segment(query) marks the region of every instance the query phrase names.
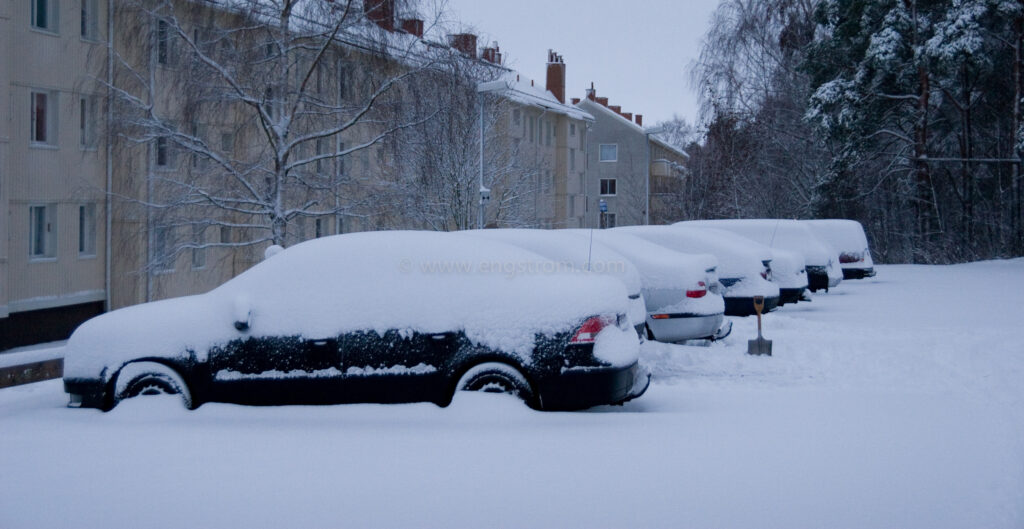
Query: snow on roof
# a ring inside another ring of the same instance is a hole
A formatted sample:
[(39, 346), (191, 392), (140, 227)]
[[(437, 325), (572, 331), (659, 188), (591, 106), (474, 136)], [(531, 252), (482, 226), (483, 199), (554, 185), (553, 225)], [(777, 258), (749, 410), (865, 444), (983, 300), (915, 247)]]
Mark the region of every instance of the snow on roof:
[[(394, 329), (431, 333), (461, 330), (474, 342), (514, 354), (529, 363), (536, 333), (561, 333), (587, 317), (600, 314), (626, 314), (629, 295), (620, 280), (599, 275), (560, 272), (537, 264), (550, 261), (536, 254), (511, 245), (481, 239), (468, 246), (465, 238), (446, 233), (393, 231), (356, 233), (309, 240), (281, 252), (206, 294), (142, 304), (114, 311), (88, 321), (76, 330), (67, 346), (65, 376), (98, 376), (103, 367), (139, 357), (187, 358), (191, 351), (201, 362), (209, 348), (235, 339), (264, 336), (330, 337), (361, 330), (382, 332)], [(250, 329), (244, 333), (235, 329), (234, 321), (250, 320)]]
[(533, 85), (518, 73), (510, 72), (497, 81), (482, 83), (477, 87), (479, 92), (492, 92), (500, 94), (510, 100), (524, 105), (537, 107), (549, 112), (565, 115), (570, 118), (590, 122), (594, 122), (594, 117), (589, 113), (575, 106), (562, 103), (549, 91)]
[(691, 288), (705, 277), (706, 270), (717, 266), (717, 261), (712, 255), (683, 253), (663, 247), (627, 233), (604, 230), (571, 229), (561, 231), (574, 234), (588, 241), (592, 235), (593, 240), (604, 244), (631, 260), (641, 274), (645, 288)]
[(817, 219), (800, 221), (806, 225), (820, 238), (842, 253), (848, 252), (853, 253), (864, 252), (862, 259), (856, 266), (873, 266), (873, 261), (870, 252), (869, 243), (862, 226), (859, 222), (847, 219)]
[(812, 233), (809, 227), (796, 220), (786, 219), (720, 219), (710, 220), (684, 221), (675, 225), (717, 228), (727, 230), (773, 248), (777, 247), (802, 253), (808, 266), (826, 266), (831, 260), (838, 264), (838, 253)]
[[(585, 103), (589, 103), (588, 107), (594, 108), (612, 118), (619, 120), (620, 124), (627, 125), (636, 132), (642, 135), (648, 135), (647, 130), (621, 115), (606, 106), (586, 98), (584, 98), (574, 106), (579, 107)], [(651, 142), (682, 157), (687, 158), (691, 157), (686, 152), (661, 140), (651, 133), (648, 137)]]

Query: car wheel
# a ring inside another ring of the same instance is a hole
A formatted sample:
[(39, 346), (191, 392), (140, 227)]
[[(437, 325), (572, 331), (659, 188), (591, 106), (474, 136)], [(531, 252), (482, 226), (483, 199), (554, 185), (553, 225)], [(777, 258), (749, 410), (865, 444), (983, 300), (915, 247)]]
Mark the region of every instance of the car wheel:
[(504, 393), (516, 396), (528, 404), (532, 404), (534, 396), (532, 389), (528, 381), (519, 370), (507, 364), (496, 362), (488, 362), (472, 367), (462, 376), (456, 386), (456, 391), (475, 391), (491, 393)]
[(191, 393), (187, 385), (179, 374), (173, 369), (163, 364), (155, 362), (136, 362), (125, 365), (119, 372), (115, 383), (114, 398), (115, 403), (132, 397), (154, 395), (179, 395), (184, 406), (189, 409), (193, 408)]

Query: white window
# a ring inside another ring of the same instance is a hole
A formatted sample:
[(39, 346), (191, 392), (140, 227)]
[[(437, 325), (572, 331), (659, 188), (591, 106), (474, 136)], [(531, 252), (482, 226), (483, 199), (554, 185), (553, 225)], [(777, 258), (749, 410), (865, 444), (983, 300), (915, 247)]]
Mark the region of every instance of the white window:
[(576, 149), (574, 148), (570, 148), (570, 153), (569, 157), (570, 169), (571, 171), (575, 171), (576, 167)]
[(600, 195), (612, 196), (616, 195), (616, 179), (600, 179)]
[(99, 41), (98, 22), (98, 0), (81, 0), (81, 37), (86, 40), (95, 41)]
[(35, 144), (57, 145), (57, 118), (58, 100), (57, 93), (52, 91), (30, 91), (31, 118), (30, 129), (30, 141)]
[(599, 162), (617, 162), (617, 144), (600, 144), (599, 149)]
[(573, 123), (571, 124), (570, 125), (570, 136), (575, 136), (576, 134), (576, 125), (577, 124)]
[(95, 203), (79, 204), (78, 215), (78, 248), (79, 256), (96, 256), (96, 207)]
[(96, 135), (98, 115), (97, 107), (98, 103), (98, 99), (94, 96), (80, 96), (79, 102), (80, 146), (84, 149), (91, 149), (96, 147)]
[(39, 205), (29, 207), (30, 221), (29, 256), (33, 259), (43, 259), (55, 257), (55, 243), (57, 239), (56, 228), (54, 220), (55, 212), (55, 205)]
[(192, 242), (195, 247), (191, 250), (191, 264), (193, 269), (200, 269), (205, 267), (206, 263), (206, 248), (204, 247), (206, 243), (206, 226), (200, 225), (192, 225)]
[(30, 0), (32, 9), (31, 24), (33, 28), (54, 33), (58, 33), (59, 0)]

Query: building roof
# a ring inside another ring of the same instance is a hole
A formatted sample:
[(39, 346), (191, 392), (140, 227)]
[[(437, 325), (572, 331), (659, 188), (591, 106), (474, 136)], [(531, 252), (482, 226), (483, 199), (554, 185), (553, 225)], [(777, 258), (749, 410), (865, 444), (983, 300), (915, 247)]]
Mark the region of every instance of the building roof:
[(537, 107), (549, 112), (565, 115), (570, 118), (590, 122), (596, 121), (591, 114), (576, 106), (562, 103), (548, 90), (540, 88), (525, 80), (518, 74), (513, 72), (496, 81), (481, 83), (478, 87), (478, 92), (491, 92), (500, 94), (510, 100), (524, 105)]

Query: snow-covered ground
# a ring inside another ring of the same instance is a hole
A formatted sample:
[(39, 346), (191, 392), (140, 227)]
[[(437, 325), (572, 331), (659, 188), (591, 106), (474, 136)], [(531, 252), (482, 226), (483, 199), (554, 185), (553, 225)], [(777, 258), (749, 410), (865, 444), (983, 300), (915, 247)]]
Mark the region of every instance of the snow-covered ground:
[(749, 357), (743, 353), (756, 325), (753, 319), (737, 319), (731, 338), (708, 347), (645, 345), (642, 358), (656, 376), (647, 395), (622, 407), (599, 408), (583, 413), (539, 413), (501, 396), (465, 395), (445, 410), (431, 404), (261, 408), (211, 404), (189, 413), (169, 399), (149, 398), (123, 404), (110, 413), (67, 408), (59, 380), (0, 390), (0, 528), (80, 527), (806, 527), (991, 528), (1024, 526), (1024, 328), (1020, 312), (1024, 298), (1024, 259), (953, 266), (879, 266), (876, 279), (843, 282), (836, 290), (766, 316), (765, 336), (774, 341), (774, 357)]

